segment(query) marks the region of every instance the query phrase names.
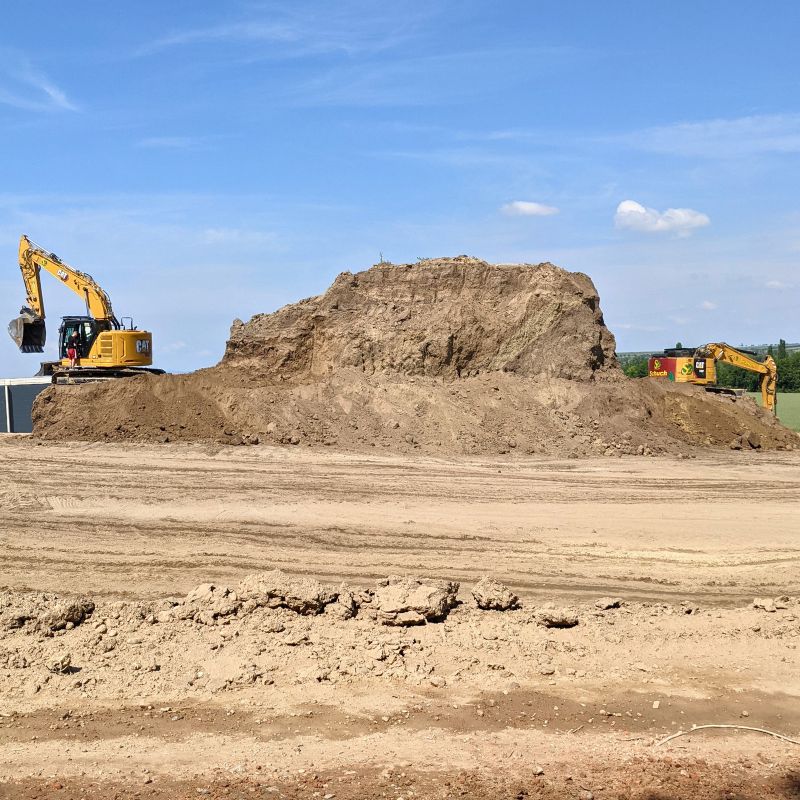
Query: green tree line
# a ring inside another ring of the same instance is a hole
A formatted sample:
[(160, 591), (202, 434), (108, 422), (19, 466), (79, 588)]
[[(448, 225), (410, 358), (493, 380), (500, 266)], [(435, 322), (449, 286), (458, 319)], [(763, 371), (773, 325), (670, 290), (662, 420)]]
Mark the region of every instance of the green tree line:
[[(776, 347), (770, 346), (767, 351), (775, 359), (778, 372), (777, 392), (800, 392), (800, 350), (793, 353), (787, 353), (785, 340), (781, 340)], [(726, 363), (717, 362), (717, 379), (718, 385), (732, 388), (740, 388), (749, 391), (758, 391), (760, 378), (758, 374), (750, 372)], [(623, 365), (623, 371), (630, 377), (646, 377), (648, 373), (648, 357), (638, 357), (626, 361)]]

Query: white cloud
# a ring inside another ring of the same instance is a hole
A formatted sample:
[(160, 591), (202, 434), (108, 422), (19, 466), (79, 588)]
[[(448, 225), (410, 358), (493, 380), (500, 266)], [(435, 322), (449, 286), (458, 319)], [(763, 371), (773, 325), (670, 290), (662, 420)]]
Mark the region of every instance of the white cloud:
[(775, 280), (770, 280), (765, 283), (765, 287), (770, 289), (774, 289), (776, 290), (788, 288), (787, 284), (781, 281)]
[(672, 232), (680, 236), (687, 236), (696, 228), (704, 227), (710, 224), (710, 218), (705, 214), (689, 208), (670, 208), (662, 212), (652, 208), (648, 208), (632, 200), (625, 200), (618, 204), (615, 216), (615, 227), (655, 233)]
[(506, 204), (501, 207), (501, 212), (509, 216), (550, 216), (559, 213), (559, 209), (553, 206), (545, 205), (537, 202), (516, 200)]
[(707, 311), (714, 310), (717, 308), (717, 304), (709, 300), (705, 300), (700, 304), (700, 308)]

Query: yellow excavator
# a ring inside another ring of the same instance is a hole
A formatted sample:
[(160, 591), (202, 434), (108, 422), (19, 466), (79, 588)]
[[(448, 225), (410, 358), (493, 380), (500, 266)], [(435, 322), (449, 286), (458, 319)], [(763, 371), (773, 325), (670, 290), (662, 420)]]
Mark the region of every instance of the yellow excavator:
[[(54, 254), (38, 246), (26, 236), (22, 236), (19, 245), (19, 264), (27, 295), (19, 316), (8, 323), (9, 334), (21, 351), (27, 353), (43, 353), (46, 340), (45, 313), (40, 276), (42, 270), (46, 271), (82, 298), (86, 305), (86, 315), (63, 317), (59, 332), (59, 361), (43, 362), (39, 375), (52, 375), (53, 383), (79, 383), (135, 375), (144, 372), (162, 374), (164, 370), (152, 369), (152, 336), (150, 332), (136, 330), (130, 317), (126, 328), (114, 314), (109, 296), (91, 276), (69, 266)], [(73, 365), (67, 355), (68, 344), (76, 344), (77, 356)]]
[(717, 385), (716, 362), (728, 363), (760, 375), (760, 385), (763, 407), (776, 414), (777, 396), (777, 366), (772, 356), (767, 355), (762, 363), (753, 357), (756, 353), (747, 353), (723, 343), (709, 343), (695, 349), (687, 348), (668, 349), (662, 354), (655, 354), (650, 357), (648, 364), (648, 375), (653, 378), (663, 378), (680, 383), (684, 382), (704, 386), (707, 391), (736, 394), (741, 392)]

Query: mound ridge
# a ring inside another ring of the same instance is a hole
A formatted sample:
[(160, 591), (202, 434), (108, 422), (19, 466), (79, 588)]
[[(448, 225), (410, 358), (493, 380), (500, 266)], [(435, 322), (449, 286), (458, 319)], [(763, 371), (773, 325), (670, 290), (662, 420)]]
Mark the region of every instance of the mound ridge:
[(471, 376), (488, 371), (504, 371), (526, 376), (542, 376), (589, 381), (597, 373), (616, 369), (614, 338), (603, 322), (597, 291), (587, 275), (572, 273), (550, 264), (491, 264), (472, 257), (460, 256), (450, 259), (430, 259), (411, 264), (379, 264), (361, 273), (341, 273), (325, 294), (233, 325), (223, 362), (231, 365), (246, 365), (272, 373), (323, 376), (342, 368), (355, 368), (368, 374), (391, 373), (451, 378)]

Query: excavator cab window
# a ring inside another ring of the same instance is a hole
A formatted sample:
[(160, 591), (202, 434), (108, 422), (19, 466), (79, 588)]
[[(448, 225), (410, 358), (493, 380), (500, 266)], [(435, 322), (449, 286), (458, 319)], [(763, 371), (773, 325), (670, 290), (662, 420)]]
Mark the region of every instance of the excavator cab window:
[(66, 352), (68, 343), (74, 331), (78, 331), (78, 358), (85, 358), (90, 351), (96, 337), (99, 332), (97, 322), (89, 318), (65, 318), (62, 324), (60, 334), (60, 357), (63, 359), (67, 358)]

